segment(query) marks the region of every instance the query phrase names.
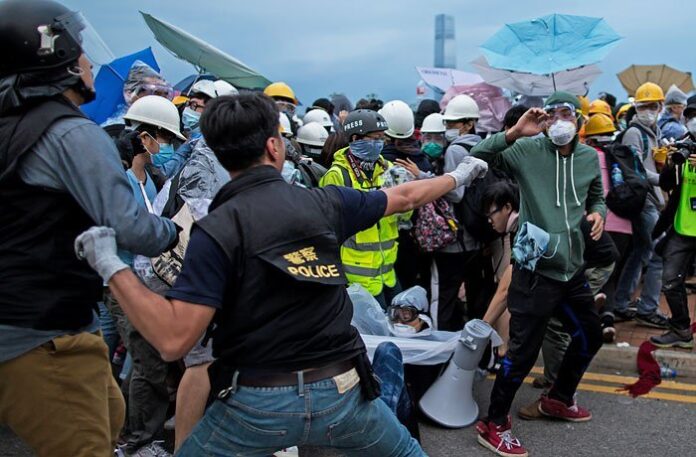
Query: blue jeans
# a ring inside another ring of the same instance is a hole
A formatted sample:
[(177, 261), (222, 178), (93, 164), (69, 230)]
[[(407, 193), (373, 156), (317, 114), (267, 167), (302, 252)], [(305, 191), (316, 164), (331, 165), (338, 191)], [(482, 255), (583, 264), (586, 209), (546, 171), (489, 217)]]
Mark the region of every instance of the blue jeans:
[(110, 363), (120, 340), (120, 336), (117, 330), (116, 323), (106, 305), (102, 302), (98, 302), (98, 308), (99, 312), (98, 317), (104, 341), (107, 345), (109, 353), (109, 361)]
[(339, 393), (333, 378), (304, 385), (303, 396), (298, 395), (298, 386), (260, 388), (240, 386), (225, 400), (215, 400), (176, 455), (183, 456), (268, 456), (281, 449), (300, 445), (338, 448), (347, 455), (364, 456), (422, 456), (426, 455), (404, 426), (399, 423), (396, 417), (382, 400), (366, 401), (363, 397), (359, 383), (343, 393)]
[(659, 211), (653, 202), (648, 199), (638, 219), (632, 224), (633, 230), (633, 248), (627, 258), (616, 289), (614, 310), (625, 311), (633, 294), (637, 288), (643, 266), (647, 264), (647, 269), (643, 279), (643, 285), (640, 298), (637, 302), (637, 313), (644, 315), (654, 314), (658, 307), (661, 288), (662, 268), (663, 264), (662, 259), (654, 251), (654, 244), (652, 238), (652, 232), (659, 217)]
[(397, 346), (391, 342), (387, 342), (377, 345), (373, 359), (373, 369), (375, 373), (380, 380), (381, 390), (380, 398), (390, 409), (397, 417), (401, 423), (406, 424), (412, 414), (411, 399), (405, 385), (403, 360), (401, 352)]

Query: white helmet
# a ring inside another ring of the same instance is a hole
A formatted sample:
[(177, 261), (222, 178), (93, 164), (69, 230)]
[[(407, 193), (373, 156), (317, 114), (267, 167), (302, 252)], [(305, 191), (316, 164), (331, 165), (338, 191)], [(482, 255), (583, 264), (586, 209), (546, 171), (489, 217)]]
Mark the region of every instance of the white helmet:
[(238, 89), (229, 83), (221, 79), (214, 81), (214, 88), (215, 86), (217, 96), (238, 95), (239, 93)]
[(280, 113), (279, 114), (279, 121), (281, 128), (281, 134), (282, 134), (289, 137), (293, 136), (293, 134), (290, 121), (286, 114), (282, 112)]
[(474, 99), (467, 95), (460, 94), (450, 100), (445, 110), (443, 118), (446, 121), (454, 121), (462, 119), (477, 119), (480, 117), (479, 113), (479, 109)]
[(209, 80), (200, 80), (191, 86), (189, 91), (189, 95), (197, 93), (202, 93), (212, 98), (217, 97), (218, 93), (214, 82)]
[(186, 140), (179, 130), (180, 120), (179, 112), (174, 104), (169, 100), (163, 97), (154, 95), (148, 95), (137, 100), (131, 105), (124, 117), (125, 119), (133, 122), (136, 127), (141, 123), (144, 123), (162, 128), (174, 134), (182, 140)]
[(394, 100), (386, 103), (378, 112), (386, 120), (388, 127), (385, 133), (390, 137), (402, 139), (411, 137), (415, 130), (413, 110), (404, 102), (400, 100)]
[(445, 133), (446, 128), (442, 114), (438, 113), (433, 113), (424, 118), (421, 129), (420, 128), (421, 133)]
[(313, 109), (306, 113), (303, 119), (304, 123), (307, 124), (314, 122), (318, 123), (324, 127), (332, 127), (333, 123), (328, 113), (321, 109)]
[(323, 147), (329, 135), (325, 128), (317, 122), (309, 122), (298, 129), (297, 140), (298, 143), (317, 147)]

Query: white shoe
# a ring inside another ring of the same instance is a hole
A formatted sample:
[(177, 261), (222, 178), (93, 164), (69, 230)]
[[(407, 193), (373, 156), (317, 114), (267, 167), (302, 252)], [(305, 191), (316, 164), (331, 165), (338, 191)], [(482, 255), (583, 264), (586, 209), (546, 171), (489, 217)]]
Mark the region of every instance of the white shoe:
[(299, 451), (298, 447), (294, 446), (294, 447), (284, 449), (275, 453), (274, 454), (275, 457), (298, 457), (299, 455)]

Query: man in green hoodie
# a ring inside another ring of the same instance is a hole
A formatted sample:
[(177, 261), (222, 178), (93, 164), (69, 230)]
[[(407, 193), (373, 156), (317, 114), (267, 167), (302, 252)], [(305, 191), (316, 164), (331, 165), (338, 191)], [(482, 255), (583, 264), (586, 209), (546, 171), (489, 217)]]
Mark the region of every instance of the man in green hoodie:
[(502, 456), (527, 456), (526, 450), (511, 433), (510, 406), (519, 387), (532, 368), (539, 352), (549, 318), (557, 316), (573, 339), (566, 353), (554, 385), (540, 401), (539, 411), (544, 415), (575, 422), (591, 420), (591, 413), (575, 404), (574, 395), (578, 384), (593, 357), (601, 346), (602, 338), (599, 318), (594, 306), (593, 296), (583, 274), (584, 240), (580, 222), (584, 216), (592, 224), (591, 237), (598, 240), (602, 232), (605, 213), (601, 175), (596, 151), (578, 141), (577, 132), (581, 118), (579, 101), (571, 94), (558, 91), (549, 97), (544, 108), (533, 108), (527, 111), (513, 128), (484, 140), (472, 149), (472, 154), (511, 174), (519, 184), (521, 195), (519, 225), (529, 222), (546, 231), (550, 236), (547, 252), (532, 271), (519, 265), (514, 266), (508, 297), (508, 307), (511, 314), (509, 347), (493, 387), (488, 418), (478, 423), (479, 443)]

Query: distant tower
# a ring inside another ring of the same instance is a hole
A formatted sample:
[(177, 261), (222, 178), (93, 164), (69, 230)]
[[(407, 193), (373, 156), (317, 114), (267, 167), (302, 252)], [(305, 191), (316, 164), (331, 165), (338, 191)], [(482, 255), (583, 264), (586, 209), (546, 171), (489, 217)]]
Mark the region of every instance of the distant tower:
[(435, 15), (435, 53), (434, 66), (440, 68), (456, 68), (456, 44), (455, 37), (454, 16), (443, 14)]

